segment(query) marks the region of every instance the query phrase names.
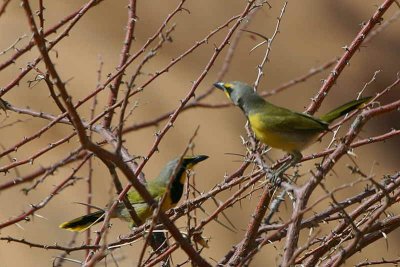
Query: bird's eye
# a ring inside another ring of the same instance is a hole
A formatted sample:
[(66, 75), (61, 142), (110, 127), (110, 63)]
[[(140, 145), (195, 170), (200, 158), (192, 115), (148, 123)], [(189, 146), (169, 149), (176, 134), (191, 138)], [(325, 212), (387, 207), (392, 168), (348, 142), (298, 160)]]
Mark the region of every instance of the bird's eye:
[(233, 88), (232, 84), (226, 83), (224, 84), (225, 92), (230, 95), (232, 93), (233, 89)]
[(224, 88), (231, 92), (233, 89), (233, 85), (229, 83), (225, 83), (224, 86)]

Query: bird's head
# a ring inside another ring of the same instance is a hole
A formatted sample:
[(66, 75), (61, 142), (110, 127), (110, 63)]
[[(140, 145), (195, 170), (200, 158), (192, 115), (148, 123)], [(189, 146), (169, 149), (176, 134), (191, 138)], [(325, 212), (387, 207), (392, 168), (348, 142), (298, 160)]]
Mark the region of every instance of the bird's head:
[[(195, 155), (193, 156), (187, 156), (183, 157), (181, 161), (181, 166), (180, 164), (179, 169), (175, 170), (177, 171), (175, 178), (175, 179), (179, 180), (181, 184), (184, 184), (186, 179), (186, 172), (187, 170), (191, 170), (196, 164), (209, 158), (208, 156), (204, 155)], [(180, 161), (178, 157), (175, 161), (175, 166), (170, 170), (171, 172), (176, 168), (176, 164)]]
[(157, 179), (163, 182), (168, 183), (172, 175), (175, 174), (173, 180), (178, 181), (183, 185), (186, 179), (186, 171), (191, 169), (192, 167), (208, 158), (208, 156), (204, 155), (195, 155), (193, 156), (184, 156), (181, 160), (179, 157), (174, 159), (169, 162), (168, 162), (159, 175)]
[(255, 93), (252, 87), (249, 85), (245, 83), (238, 81), (233, 81), (231, 82), (220, 82), (214, 83), (214, 86), (219, 89), (223, 91), (226, 95), (235, 105), (240, 106), (244, 99), (249, 96), (254, 95)]
[(200, 162), (205, 160), (209, 158), (208, 156), (204, 155), (197, 155), (193, 156), (185, 156), (182, 160), (182, 166), (186, 169), (190, 169), (195, 165)]

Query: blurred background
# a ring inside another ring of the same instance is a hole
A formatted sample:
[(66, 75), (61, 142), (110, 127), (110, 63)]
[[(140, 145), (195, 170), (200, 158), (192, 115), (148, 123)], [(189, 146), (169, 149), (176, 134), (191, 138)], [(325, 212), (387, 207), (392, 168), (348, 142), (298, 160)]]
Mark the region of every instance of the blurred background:
[[(268, 91), (309, 71), (342, 54), (344, 45), (349, 45), (360, 29), (360, 24), (368, 20), (382, 2), (366, 0), (340, 1), (320, 0), (289, 1), (280, 28), (280, 32), (274, 41), (269, 61), (264, 70), (265, 74), (259, 88)], [(210, 155), (210, 159), (196, 167), (196, 188), (204, 193), (240, 166), (242, 158), (229, 153), (246, 154), (240, 136), (245, 136), (245, 119), (238, 107), (219, 109), (195, 108), (181, 114), (173, 127), (162, 141), (158, 150), (143, 170), (147, 179), (154, 178), (165, 163), (183, 151), (196, 128), (200, 126), (199, 134), (195, 139), (194, 153)], [(103, 63), (101, 82), (105, 81), (108, 74), (113, 72), (118, 64), (124, 37), (127, 17), (127, 1), (115, 0), (103, 2), (88, 12), (65, 39), (50, 54), (63, 78), (74, 102), (96, 89), (99, 67)], [(364, 95), (374, 95), (394, 81), (400, 68), (400, 21), (395, 21), (392, 25), (357, 52), (331, 91), (317, 114), (321, 114), (355, 97), (377, 70), (381, 70), (374, 82), (366, 88)], [(215, 48), (227, 34), (225, 29), (157, 79), (132, 99), (138, 106), (133, 112), (127, 125), (143, 122), (176, 109), (206, 65)], [(147, 79), (231, 17), (241, 13), (247, 1), (241, 0), (205, 0), (201, 1), (187, 1), (184, 6), (191, 13), (183, 11), (170, 22), (177, 25), (172, 35), (172, 42), (167, 43), (144, 69), (137, 82), (138, 86)], [(73, 233), (59, 229), (58, 225), (63, 221), (79, 216), (85, 212), (86, 208), (73, 202), (86, 202), (86, 183), (82, 180), (58, 195), (30, 221), (2, 229), (0, 235), (26, 239), (36, 243), (68, 245)], [(226, 212), (238, 230), (234, 234), (215, 222), (204, 228), (203, 236), (210, 238), (209, 245), (203, 252), (209, 262), (218, 261), (235, 244), (241, 240), (258, 198), (258, 193), (244, 200)], [(39, 202), (72, 171), (72, 165), (58, 170), (36, 189), (25, 195), (20, 191), (30, 185), (25, 184), (0, 192), (0, 222), (6, 221)], [(399, 151), (400, 139), (396, 137), (382, 143), (377, 143), (355, 150), (357, 163), (363, 171), (380, 179), (383, 174), (391, 174), (399, 169)], [(158, 28), (179, 2), (170, 0), (138, 0), (135, 39), (131, 53), (135, 53)], [(257, 65), (261, 62), (265, 47), (249, 52), (261, 39), (250, 34), (243, 34), (225, 80), (239, 80), (253, 83), (257, 74)], [(14, 88), (2, 98), (14, 105), (59, 115), (57, 107), (52, 103), (46, 85), (42, 82), (30, 88), (27, 82), (37, 75), (32, 71)], [(2, 266), (50, 266), (59, 253), (1, 241), (0, 246), (0, 261)], [(31, 35), (25, 14), (18, 1), (11, 1), (5, 13), (0, 18), (0, 51), (4, 50), (22, 36), (27, 35), (16, 47), (22, 46), (30, 40)], [(306, 81), (268, 98), (271, 102), (302, 112), (320, 87), (322, 81), (329, 73), (329, 69)], [(16, 126), (0, 128), (1, 145), (8, 148), (48, 124), (48, 122), (8, 112), (7, 118), (2, 110), (0, 126), (18, 120), (24, 120)], [(1, 183), (51, 164), (64, 157), (66, 153), (78, 147), (78, 141), (75, 137), (72, 141), (19, 168), (1, 176)], [(72, 132), (69, 126), (59, 125), (10, 156), (14, 159), (0, 158), (0, 166), (8, 165), (11, 159), (21, 160)], [(111, 179), (99, 160), (94, 160), (93, 204), (102, 207), (115, 197)], [(349, 266), (367, 258), (398, 257), (400, 231), (394, 231), (386, 241), (377, 242), (378, 246), (368, 247), (349, 261)], [(273, 33), (277, 18), (283, 5), (283, 1), (269, 1), (271, 8), (265, 5), (247, 28), (270, 37)], [(146, 155), (155, 140), (154, 134), (159, 128), (149, 127), (125, 135), (125, 145), (133, 155)], [(81, 7), (86, 1), (60, 1), (45, 1), (45, 29)], [(395, 112), (370, 121), (360, 136), (364, 138), (384, 133), (400, 126), (399, 113)], [(38, 54), (36, 47), (0, 73), (0, 87), (6, 87)], [(324, 182), (328, 189), (354, 180), (347, 167), (353, 160), (344, 156)], [(273, 266), (280, 260), (279, 246), (265, 246), (252, 263), (252, 266)], [(115, 252), (120, 266), (135, 266), (141, 242)], [(206, 92), (214, 82), (223, 62), (225, 50), (197, 90), (197, 95)], [(114, 221), (107, 241), (129, 232), (126, 222)], [(323, 140), (304, 151), (304, 155), (319, 151), (328, 144), (333, 135), (329, 134)], [(206, 103), (226, 103), (226, 97), (217, 90), (206, 99)], [(97, 114), (103, 110), (107, 103), (108, 89), (98, 95)], [(400, 98), (398, 87), (380, 100), (385, 104)], [(337, 194), (339, 200), (363, 188), (361, 184)], [(78, 110), (83, 118), (90, 118), (90, 101)], [(319, 160), (303, 163), (300, 172), (304, 173)], [(269, 155), (275, 160), (285, 156), (283, 152), (272, 150)], [(387, 20), (399, 9), (394, 5), (383, 17)], [(278, 216), (285, 217), (291, 206), (289, 201)], [(177, 265), (185, 259), (182, 252), (173, 259)], [(133, 63), (127, 70), (127, 77), (135, 71), (137, 64)], [(214, 203), (207, 203), (205, 207), (209, 214), (215, 209)], [(0, 55), (0, 62), (7, 60), (13, 51)], [(82, 259), (84, 253), (72, 253), (69, 258)], [(228, 198), (230, 193), (226, 192), (217, 196), (222, 201)], [(85, 235), (79, 234), (76, 244), (84, 243)], [(78, 176), (88, 176), (85, 167)], [(33, 9), (37, 10), (37, 1), (32, 1)], [(343, 127), (339, 134), (346, 133), (347, 127)], [(198, 212), (199, 219), (207, 216)], [(77, 266), (73, 262), (64, 266)], [(310, 203), (319, 198), (316, 194)]]

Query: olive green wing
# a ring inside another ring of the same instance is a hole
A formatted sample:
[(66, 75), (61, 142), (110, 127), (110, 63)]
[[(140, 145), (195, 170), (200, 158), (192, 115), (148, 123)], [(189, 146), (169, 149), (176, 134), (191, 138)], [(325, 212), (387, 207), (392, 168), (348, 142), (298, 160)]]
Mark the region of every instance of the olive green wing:
[[(131, 190), (133, 191), (128, 192), (128, 199), (131, 203), (134, 208), (136, 213), (141, 220), (143, 222), (152, 215), (152, 210), (147, 203), (140, 195), (136, 190)], [(165, 191), (165, 186), (163, 186), (159, 183), (154, 183), (154, 181), (150, 181), (146, 187), (152, 197), (155, 201), (159, 201), (159, 200), (163, 195)], [(131, 228), (136, 224), (131, 221), (131, 217), (123, 203), (121, 203), (118, 212), (117, 210), (118, 217), (131, 222)]]
[[(158, 182), (150, 181), (146, 187), (153, 199), (157, 200), (163, 196), (166, 190), (166, 188), (164, 184)], [(136, 190), (131, 190), (133, 191), (128, 192), (128, 200), (133, 204), (137, 204), (146, 203), (141, 196)]]
[(325, 122), (306, 114), (296, 112), (283, 108), (274, 106), (273, 108), (269, 107), (265, 110), (258, 109), (256, 112), (249, 113), (249, 117), (256, 116), (256, 119), (262, 128), (264, 128), (267, 130), (277, 132), (320, 132), (324, 131), (328, 129), (328, 123)]
[(351, 101), (340, 106), (327, 113), (320, 117), (321, 120), (330, 123), (336, 119), (352, 111), (361, 107), (372, 99), (372, 98), (373, 97), (369, 96), (368, 97), (360, 98), (361, 99)]

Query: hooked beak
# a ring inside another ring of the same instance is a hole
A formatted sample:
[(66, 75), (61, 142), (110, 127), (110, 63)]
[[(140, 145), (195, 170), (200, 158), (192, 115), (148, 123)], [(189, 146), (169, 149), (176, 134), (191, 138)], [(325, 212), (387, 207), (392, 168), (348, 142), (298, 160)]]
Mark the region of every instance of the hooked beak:
[(218, 82), (213, 84), (214, 86), (215, 87), (219, 89), (224, 91), (225, 90), (224, 83), (222, 82)]

